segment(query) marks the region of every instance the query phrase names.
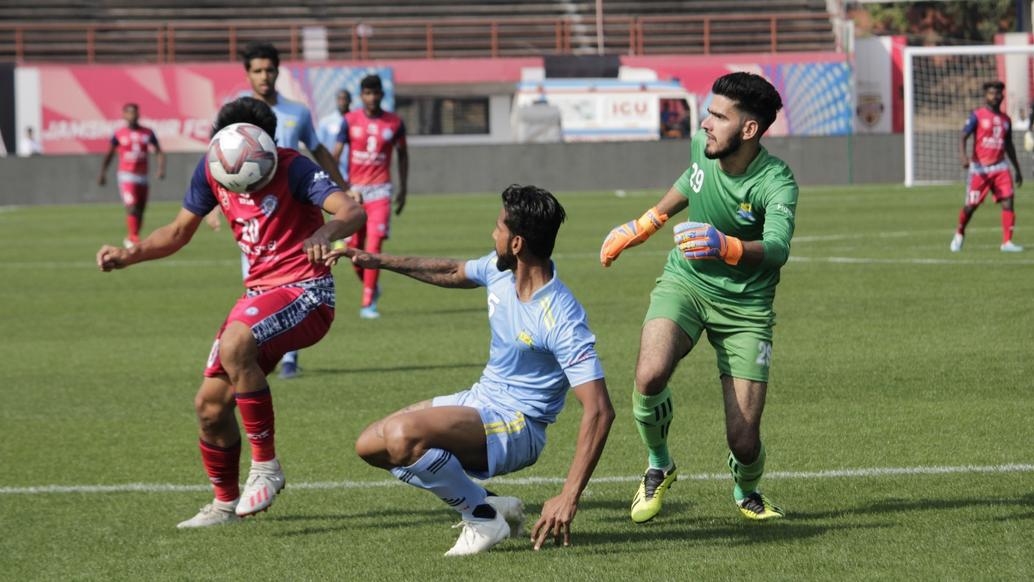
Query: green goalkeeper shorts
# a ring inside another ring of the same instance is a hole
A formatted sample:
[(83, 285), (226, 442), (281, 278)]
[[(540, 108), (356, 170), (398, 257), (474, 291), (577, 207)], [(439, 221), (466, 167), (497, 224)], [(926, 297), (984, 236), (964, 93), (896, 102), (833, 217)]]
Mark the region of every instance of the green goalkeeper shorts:
[(661, 318), (675, 322), (690, 338), (695, 347), (702, 333), (706, 329), (708, 340), (715, 350), (719, 374), (744, 379), (763, 382), (768, 382), (772, 351), (772, 328), (774, 324), (774, 313), (769, 306), (739, 306), (728, 303), (722, 303), (705, 297), (686, 282), (666, 274), (657, 280), (657, 284), (651, 294), (651, 301), (644, 321)]

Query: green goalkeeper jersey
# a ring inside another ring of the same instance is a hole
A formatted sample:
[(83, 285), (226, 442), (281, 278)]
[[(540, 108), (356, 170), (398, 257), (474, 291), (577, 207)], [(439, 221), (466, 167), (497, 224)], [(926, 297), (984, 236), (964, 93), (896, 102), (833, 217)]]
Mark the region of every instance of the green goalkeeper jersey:
[(720, 169), (717, 159), (708, 159), (704, 154), (707, 133), (699, 129), (691, 140), (691, 165), (673, 186), (688, 199), (688, 220), (711, 224), (722, 232), (745, 241), (763, 241), (764, 259), (760, 264), (731, 266), (720, 260), (686, 260), (677, 247), (671, 251), (665, 271), (684, 276), (692, 286), (707, 297), (722, 302), (735, 302), (742, 305), (771, 306), (779, 279), (780, 268), (788, 260), (790, 243), (794, 229), (798, 187), (792, 172), (785, 162), (771, 155), (762, 147), (743, 175), (730, 176)]

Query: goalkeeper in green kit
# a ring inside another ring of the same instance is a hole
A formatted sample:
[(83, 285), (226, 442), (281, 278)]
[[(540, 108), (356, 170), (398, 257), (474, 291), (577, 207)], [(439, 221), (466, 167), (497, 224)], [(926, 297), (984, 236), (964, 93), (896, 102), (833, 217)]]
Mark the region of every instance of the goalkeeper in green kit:
[(782, 517), (784, 511), (760, 492), (758, 485), (764, 471), (766, 452), (759, 433), (772, 355), (773, 300), (781, 266), (787, 262), (799, 187), (786, 163), (770, 155), (758, 142), (783, 105), (776, 89), (761, 76), (738, 71), (718, 78), (712, 88), (713, 97), (700, 130), (691, 139), (691, 165), (664, 197), (639, 219), (614, 228), (603, 243), (600, 259), (606, 268), (627, 248), (641, 244), (672, 216), (689, 207), (689, 219), (674, 228), (675, 245), (654, 288), (642, 330), (633, 397), (633, 412), (639, 433), (648, 450), (649, 466), (631, 504), (631, 519), (637, 523), (647, 522), (660, 512), (665, 494), (676, 479), (676, 466), (668, 450), (667, 439), (675, 403), (668, 382), (678, 362), (696, 345), (705, 330), (716, 354), (724, 400), (729, 465), (734, 481), (733, 498), (743, 516), (759, 520)]

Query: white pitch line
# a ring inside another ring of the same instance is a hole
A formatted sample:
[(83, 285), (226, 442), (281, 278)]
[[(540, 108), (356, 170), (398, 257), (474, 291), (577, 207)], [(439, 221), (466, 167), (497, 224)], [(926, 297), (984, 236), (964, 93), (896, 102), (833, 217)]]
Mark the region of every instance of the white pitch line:
[[(810, 471), (773, 471), (765, 474), (765, 479), (807, 480), (814, 479), (859, 478), (929, 475), (1025, 473), (1034, 472), (1034, 464), (1007, 464), (982, 466), (972, 465), (952, 466), (904, 467), (883, 467)], [(110, 493), (158, 493), (199, 492), (210, 491), (210, 485), (184, 485), (156, 483), (127, 483), (108, 485), (51, 485), (20, 487), (0, 487), (0, 495), (79, 494)], [(291, 489), (321, 490), (372, 489), (402, 485), (398, 480), (382, 480), (378, 481), (342, 481), (290, 483)], [(500, 477), (490, 480), (492, 484), (523, 486), (565, 483), (564, 477)], [(699, 473), (679, 476), (680, 481), (721, 481), (729, 479), (728, 473)], [(628, 483), (640, 481), (641, 476), (603, 476), (592, 478), (590, 484)]]

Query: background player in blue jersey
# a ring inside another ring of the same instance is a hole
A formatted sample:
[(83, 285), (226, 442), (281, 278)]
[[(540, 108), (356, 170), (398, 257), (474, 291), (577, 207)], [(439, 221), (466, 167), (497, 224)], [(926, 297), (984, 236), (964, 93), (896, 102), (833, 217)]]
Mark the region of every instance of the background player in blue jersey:
[[(332, 152), (337, 145), (337, 137), (344, 119), (344, 115), (350, 112), (352, 98), (351, 93), (346, 89), (341, 88), (336, 94), (336, 111), (329, 114), (320, 119), (317, 128), (317, 137), (327, 150)], [(349, 160), (347, 150), (340, 158), (338, 169), (345, 180), (349, 180), (348, 169)]]
[(519, 536), (524, 508), (518, 498), (494, 496), (467, 475), (482, 479), (513, 472), (533, 464), (546, 443), (545, 429), (562, 409), (569, 388), (584, 406), (575, 455), (561, 494), (546, 501), (530, 536), (537, 551), (551, 534), (558, 544), (570, 545), (570, 525), (577, 510), (579, 498), (601, 455), (614, 415), (586, 312), (560, 279), (550, 258), (558, 231), (566, 213), (551, 193), (533, 186), (512, 185), (502, 193), (503, 205), (492, 234), (496, 251), (482, 258), (468, 261), (372, 254), (351, 247), (331, 252), (330, 257), (348, 256), (361, 267), (391, 270), (434, 285), (452, 288), (486, 287), (491, 338), (489, 361), (480, 378), (470, 389), (412, 405), (368, 426), (356, 442), (356, 452), (370, 464), (388, 470), (403, 482), (431, 491), (462, 515), (463, 532), (447, 556), (482, 553), (512, 534)]
[[(279, 52), (271, 43), (254, 42), (246, 45), (241, 55), (251, 89), (250, 97), (263, 101), (272, 109), (277, 119), (275, 141), (278, 147), (298, 150), (301, 143), (305, 146), (322, 169), (349, 194), (348, 183), (338, 170), (338, 164), (328, 150), (318, 139), (310, 111), (304, 104), (286, 99), (277, 93), (276, 84), (279, 72)], [(285, 379), (295, 378), (299, 371), (297, 350), (285, 354), (281, 362), (280, 378)], [(247, 267), (242, 255), (242, 275), (247, 279)]]

